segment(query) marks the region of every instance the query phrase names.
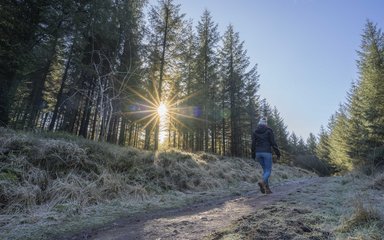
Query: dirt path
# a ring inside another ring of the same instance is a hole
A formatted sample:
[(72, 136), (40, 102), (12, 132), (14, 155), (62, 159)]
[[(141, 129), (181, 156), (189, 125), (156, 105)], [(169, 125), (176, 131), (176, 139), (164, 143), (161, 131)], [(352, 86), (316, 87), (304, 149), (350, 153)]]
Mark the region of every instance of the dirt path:
[(212, 201), (199, 203), (185, 208), (170, 210), (164, 210), (156, 212), (142, 214), (132, 217), (117, 220), (108, 226), (101, 229), (85, 231), (75, 236), (65, 239), (69, 240), (90, 239), (98, 240), (115, 239), (136, 239), (151, 240), (155, 239), (159, 240), (166, 239), (202, 239), (206, 236), (222, 229), (229, 225), (234, 221), (252, 213), (266, 206), (276, 202), (293, 193), (299, 191), (306, 186), (314, 184), (322, 180), (319, 178), (311, 178), (309, 179), (299, 180), (282, 183), (272, 188), (273, 194), (267, 195), (263, 195), (257, 190), (248, 192), (241, 196), (235, 196), (220, 198)]

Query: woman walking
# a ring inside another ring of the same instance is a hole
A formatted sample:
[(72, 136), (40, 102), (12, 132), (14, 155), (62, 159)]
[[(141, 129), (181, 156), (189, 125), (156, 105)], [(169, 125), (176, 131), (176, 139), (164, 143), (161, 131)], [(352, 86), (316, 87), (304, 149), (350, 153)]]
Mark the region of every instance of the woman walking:
[(269, 178), (271, 174), (272, 168), (272, 148), (279, 159), (281, 154), (275, 141), (273, 130), (267, 126), (267, 120), (264, 116), (259, 121), (257, 129), (253, 132), (252, 137), (252, 157), (255, 161), (257, 159), (261, 166), (263, 170), (263, 174), (262, 179), (258, 183), (261, 192), (268, 194), (272, 193), (269, 187)]

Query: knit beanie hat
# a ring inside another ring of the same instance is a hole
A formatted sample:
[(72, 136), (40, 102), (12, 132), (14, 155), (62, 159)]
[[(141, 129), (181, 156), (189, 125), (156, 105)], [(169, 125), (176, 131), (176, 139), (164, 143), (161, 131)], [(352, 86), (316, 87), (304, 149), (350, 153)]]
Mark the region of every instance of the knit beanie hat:
[(259, 121), (259, 123), (257, 124), (262, 125), (267, 125), (267, 121), (266, 117), (262, 117)]

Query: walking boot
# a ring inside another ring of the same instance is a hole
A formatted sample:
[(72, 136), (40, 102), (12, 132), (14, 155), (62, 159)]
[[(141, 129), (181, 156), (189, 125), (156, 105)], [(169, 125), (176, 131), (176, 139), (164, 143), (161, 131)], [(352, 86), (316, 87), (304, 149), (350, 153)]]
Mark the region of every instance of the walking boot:
[(269, 187), (269, 185), (265, 185), (265, 193), (267, 194), (271, 194), (272, 192)]
[(260, 188), (261, 193), (265, 194), (266, 192), (266, 186), (264, 182), (263, 181), (259, 181), (258, 184)]

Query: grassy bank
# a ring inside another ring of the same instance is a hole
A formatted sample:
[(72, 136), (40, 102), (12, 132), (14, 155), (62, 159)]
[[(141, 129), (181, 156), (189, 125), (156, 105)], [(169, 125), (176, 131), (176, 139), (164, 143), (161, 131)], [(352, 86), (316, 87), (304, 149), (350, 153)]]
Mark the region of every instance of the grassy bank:
[[(168, 208), (184, 205), (197, 200), (213, 198), (218, 195), (226, 195), (253, 188), (260, 177), (260, 166), (250, 159), (221, 157), (205, 153), (189, 153), (173, 150), (157, 152), (143, 151), (137, 149), (90, 141), (64, 134), (14, 132), (0, 127), (0, 239), (48, 239), (59, 234), (105, 223), (119, 216), (160, 208)], [(275, 164), (272, 184), (290, 179), (313, 176), (310, 172), (296, 168)]]

